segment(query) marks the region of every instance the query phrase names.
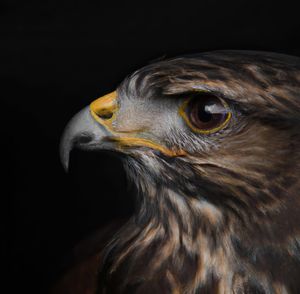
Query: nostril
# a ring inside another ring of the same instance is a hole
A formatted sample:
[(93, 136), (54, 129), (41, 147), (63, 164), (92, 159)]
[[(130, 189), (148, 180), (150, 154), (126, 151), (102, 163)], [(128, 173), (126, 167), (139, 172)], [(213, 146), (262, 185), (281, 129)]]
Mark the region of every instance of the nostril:
[(101, 118), (102, 119), (106, 120), (112, 118), (113, 114), (113, 112), (111, 111), (103, 111), (99, 112), (96, 112), (97, 116)]

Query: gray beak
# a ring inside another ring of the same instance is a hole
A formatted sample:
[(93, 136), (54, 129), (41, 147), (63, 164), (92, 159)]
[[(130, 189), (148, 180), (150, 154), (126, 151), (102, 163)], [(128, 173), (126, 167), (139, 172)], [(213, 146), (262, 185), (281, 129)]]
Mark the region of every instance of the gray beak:
[(90, 112), (90, 107), (88, 106), (75, 115), (70, 121), (67, 125), (63, 133), (60, 143), (60, 155), (61, 161), (65, 170), (68, 171), (69, 165), (69, 157), (71, 151), (75, 146), (85, 150), (101, 150), (106, 149), (105, 138), (109, 136), (108, 131), (100, 124), (95, 121), (92, 116)]

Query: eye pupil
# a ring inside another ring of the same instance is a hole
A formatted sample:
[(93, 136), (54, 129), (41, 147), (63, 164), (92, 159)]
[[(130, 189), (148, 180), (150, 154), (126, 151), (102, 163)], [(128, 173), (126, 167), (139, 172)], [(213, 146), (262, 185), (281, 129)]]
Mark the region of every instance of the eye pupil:
[(206, 105), (199, 105), (198, 103), (198, 114), (197, 114), (200, 120), (204, 122), (208, 122), (213, 119), (213, 114), (209, 112), (205, 106)]
[(207, 94), (205, 95), (196, 95), (189, 101), (187, 109), (186, 109), (189, 120), (193, 127), (200, 131), (206, 132), (210, 132), (211, 130), (215, 130), (222, 127), (222, 124), (226, 121), (230, 114), (230, 112), (224, 101), (215, 96)]

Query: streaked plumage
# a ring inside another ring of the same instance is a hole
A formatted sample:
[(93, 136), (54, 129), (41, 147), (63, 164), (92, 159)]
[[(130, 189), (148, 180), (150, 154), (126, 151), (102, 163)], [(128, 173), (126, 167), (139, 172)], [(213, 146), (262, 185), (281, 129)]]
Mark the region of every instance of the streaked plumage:
[[(105, 240), (103, 248), (96, 254), (97, 262), (92, 258), (95, 267), (84, 266), (93, 276), (94, 289), (88, 293), (300, 293), (300, 197), (299, 193), (300, 95), (300, 60), (295, 57), (271, 53), (239, 51), (218, 51), (164, 60), (148, 65), (129, 76), (118, 88), (115, 97), (109, 96), (106, 100), (117, 104), (107, 112), (101, 99), (95, 104), (79, 113), (68, 126), (62, 142), (62, 159), (67, 166), (69, 152), (73, 145), (90, 150), (107, 149), (122, 153), (125, 167), (129, 177), (138, 189), (135, 213), (127, 223)], [(195, 132), (185, 121), (178, 110), (189, 97), (196, 93), (198, 100), (208, 94), (223, 100), (231, 115), (230, 120), (219, 130), (212, 133)], [(66, 283), (60, 285), (61, 292), (68, 293)]]

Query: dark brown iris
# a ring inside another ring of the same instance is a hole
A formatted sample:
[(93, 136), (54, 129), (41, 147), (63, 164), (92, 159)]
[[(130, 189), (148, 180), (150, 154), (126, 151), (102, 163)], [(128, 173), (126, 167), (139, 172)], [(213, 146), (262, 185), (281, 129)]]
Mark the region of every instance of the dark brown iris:
[(208, 131), (215, 129), (222, 125), (227, 119), (229, 115), (229, 111), (224, 102), (219, 98), (215, 96), (211, 95), (200, 95), (192, 98), (189, 103), (187, 109), (187, 114), (192, 125), (199, 130)]

